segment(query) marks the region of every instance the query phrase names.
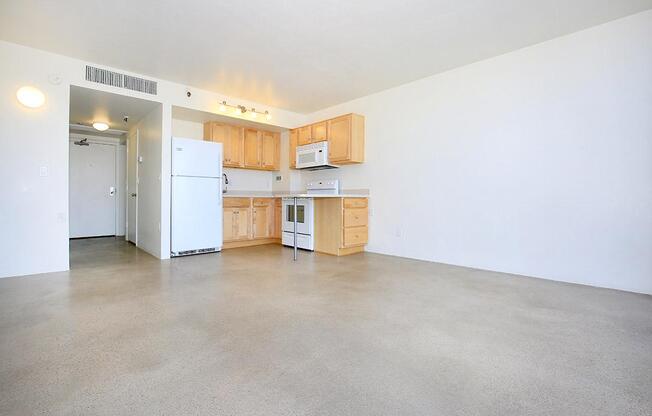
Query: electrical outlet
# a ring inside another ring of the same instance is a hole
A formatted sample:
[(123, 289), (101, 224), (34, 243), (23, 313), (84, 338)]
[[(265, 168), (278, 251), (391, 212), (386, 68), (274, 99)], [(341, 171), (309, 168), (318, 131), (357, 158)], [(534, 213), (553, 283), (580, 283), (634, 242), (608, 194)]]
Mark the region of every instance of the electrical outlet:
[(401, 228), (396, 228), (395, 232), (395, 236), (398, 238), (402, 237), (402, 232)]
[(39, 169), (39, 176), (42, 177), (47, 177), (48, 175), (48, 167), (46, 166), (41, 166)]
[(278, 182), (282, 181), (282, 176), (280, 175), (276, 175), (275, 178), (276, 181)]

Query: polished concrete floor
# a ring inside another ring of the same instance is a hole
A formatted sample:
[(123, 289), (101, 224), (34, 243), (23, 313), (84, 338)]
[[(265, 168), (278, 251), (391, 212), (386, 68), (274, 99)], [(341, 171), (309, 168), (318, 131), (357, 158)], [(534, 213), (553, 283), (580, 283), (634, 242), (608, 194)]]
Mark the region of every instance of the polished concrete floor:
[(298, 263), (291, 262), (291, 250), (275, 246), (254, 247), (161, 262), (115, 238), (71, 242), (71, 272), (0, 279), (0, 415), (488, 415), (652, 415), (652, 297), (647, 296), (371, 254), (340, 258), (301, 252)]

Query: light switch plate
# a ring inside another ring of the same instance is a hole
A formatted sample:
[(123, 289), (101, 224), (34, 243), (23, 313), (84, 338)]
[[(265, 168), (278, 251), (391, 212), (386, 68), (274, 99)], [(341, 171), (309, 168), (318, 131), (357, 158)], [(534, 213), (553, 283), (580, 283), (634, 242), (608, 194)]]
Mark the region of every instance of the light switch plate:
[(48, 167), (46, 166), (41, 166), (39, 169), (39, 176), (42, 177), (47, 177), (48, 175)]

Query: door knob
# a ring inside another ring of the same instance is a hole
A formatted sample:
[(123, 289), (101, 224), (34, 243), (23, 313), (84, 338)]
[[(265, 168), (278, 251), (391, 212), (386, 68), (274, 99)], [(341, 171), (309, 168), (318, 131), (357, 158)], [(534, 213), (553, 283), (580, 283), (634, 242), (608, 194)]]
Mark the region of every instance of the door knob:
[(112, 186), (109, 189), (109, 194), (110, 196), (114, 196), (116, 192), (116, 188)]

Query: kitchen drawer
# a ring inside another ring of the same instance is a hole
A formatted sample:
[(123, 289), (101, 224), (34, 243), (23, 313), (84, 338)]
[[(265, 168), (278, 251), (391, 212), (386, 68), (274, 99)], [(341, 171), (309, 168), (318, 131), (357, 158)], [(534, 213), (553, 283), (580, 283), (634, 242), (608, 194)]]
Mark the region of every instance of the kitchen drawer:
[(364, 226), (359, 227), (354, 227), (344, 228), (344, 247), (347, 247), (366, 244), (368, 239), (368, 227)]
[(365, 208), (368, 206), (368, 202), (367, 198), (344, 198), (344, 207), (347, 208)]
[(348, 208), (344, 210), (344, 227), (352, 227), (367, 226), (368, 222), (368, 208)]
[(223, 199), (223, 206), (226, 208), (249, 208), (251, 203), (250, 198), (248, 198), (226, 197), (224, 198)]
[(259, 207), (267, 206), (271, 206), (273, 202), (273, 199), (271, 198), (254, 198), (253, 201), (253, 205)]

